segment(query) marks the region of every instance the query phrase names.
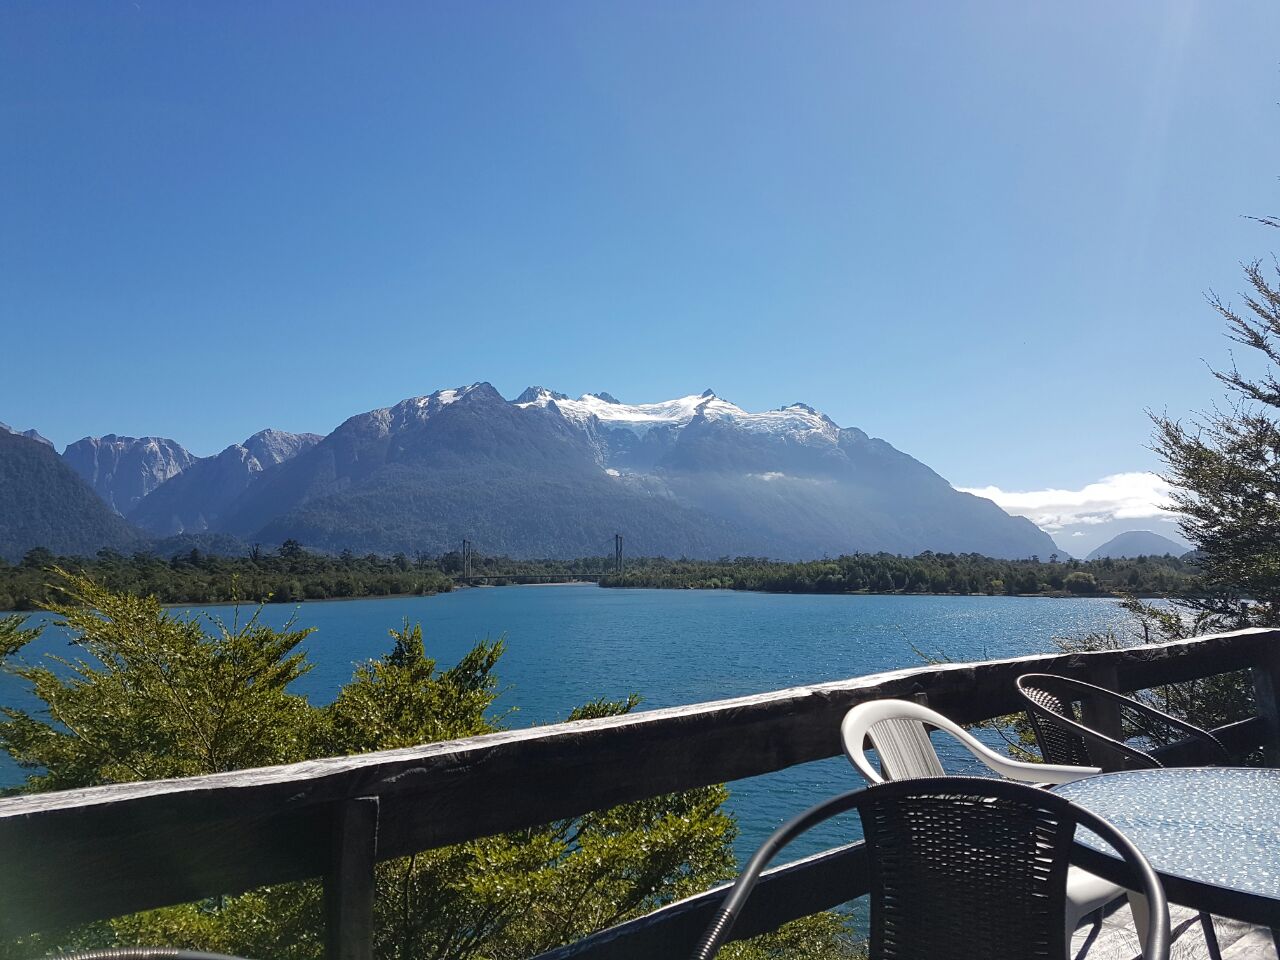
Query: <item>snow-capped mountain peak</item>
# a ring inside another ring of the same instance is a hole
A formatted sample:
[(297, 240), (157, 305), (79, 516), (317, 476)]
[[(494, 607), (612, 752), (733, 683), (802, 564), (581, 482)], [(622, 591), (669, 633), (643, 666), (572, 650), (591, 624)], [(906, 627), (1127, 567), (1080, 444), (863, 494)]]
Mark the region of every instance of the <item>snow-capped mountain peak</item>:
[(446, 407), (478, 391), (494, 389), (487, 383), (478, 382), (470, 385), (438, 390), (430, 394), (408, 398), (390, 407), (376, 409), (352, 418), (348, 422), (372, 422), (383, 435), (392, 433), (411, 425), (424, 423)]
[(656, 428), (668, 428), (679, 431), (697, 418), (726, 425), (752, 434), (788, 435), (800, 442), (819, 442), (838, 443), (840, 428), (829, 418), (803, 403), (797, 403), (774, 410), (753, 413), (717, 396), (712, 390), (654, 403), (626, 404), (605, 393), (585, 394), (576, 400), (542, 387), (530, 387), (517, 398), (515, 405), (523, 408), (540, 407), (556, 410), (569, 422), (583, 428), (613, 431), (624, 430), (641, 438)]
[(555, 408), (566, 420), (585, 428), (596, 422), (601, 428), (628, 431), (641, 437), (656, 427), (684, 427), (698, 416), (732, 416), (745, 415), (745, 411), (712, 395), (691, 395), (671, 400), (646, 404), (625, 404), (606, 394), (585, 394), (576, 400), (539, 387), (531, 396), (529, 390), (520, 396), (530, 398), (515, 404), (523, 408), (536, 407)]
[(844, 430), (811, 406), (797, 403), (755, 413), (708, 391), (651, 403), (624, 403), (602, 391), (573, 398), (536, 386), (508, 402), (487, 382), (437, 391), (351, 417), (312, 449), (267, 465), (315, 439), (265, 432), (189, 467), (147, 495), (128, 517), (156, 535), (207, 529), (272, 543), (291, 538), (325, 549), (381, 550), (447, 549), (461, 529), (496, 552), (535, 556), (582, 556), (608, 531), (623, 530), (638, 553), (701, 556), (736, 555), (802, 557), (856, 550), (914, 553), (924, 549), (978, 551), (997, 556), (1049, 555), (1053, 542), (1027, 521), (1011, 518), (990, 501), (956, 493), (944, 479), (908, 455), (851, 427)]

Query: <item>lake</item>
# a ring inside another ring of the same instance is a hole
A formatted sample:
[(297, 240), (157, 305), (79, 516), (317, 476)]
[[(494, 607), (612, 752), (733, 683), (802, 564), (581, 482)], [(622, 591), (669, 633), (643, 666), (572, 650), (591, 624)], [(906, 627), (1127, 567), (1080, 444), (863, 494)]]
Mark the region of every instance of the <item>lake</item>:
[[(383, 655), (390, 647), (389, 628), (421, 620), (429, 652), (444, 668), (453, 664), (479, 639), (506, 635), (508, 647), (498, 670), (503, 691), (496, 708), (515, 709), (506, 722), (516, 727), (562, 721), (574, 706), (600, 696), (618, 700), (635, 691), (644, 698), (643, 709), (706, 701), (921, 664), (923, 655), (943, 655), (956, 660), (981, 660), (1050, 650), (1052, 637), (1123, 627), (1125, 614), (1113, 600), (1002, 597), (785, 595), (726, 591), (622, 590), (577, 584), (466, 589), (438, 596), (306, 603), (298, 607), (269, 606), (263, 616), (275, 626), (296, 615), (299, 624), (318, 628), (305, 644), (315, 667), (296, 687), (315, 702), (328, 702), (350, 677), (354, 663)], [(740, 822), (739, 855), (743, 858), (778, 824), (804, 807), (860, 783), (846, 760), (835, 758), (731, 784), (731, 806)], [(848, 826), (833, 825), (794, 848), (798, 856), (847, 839)], [(30, 707), (31, 700), (16, 678), (0, 675), (0, 702)], [(29, 658), (65, 646), (65, 639), (50, 631), (25, 653)], [(949, 769), (958, 773), (978, 772), (960, 752), (944, 751)], [(7, 761), (0, 769), (0, 783), (18, 783), (22, 772)], [(199, 607), (193, 614), (230, 617), (231, 607)]]

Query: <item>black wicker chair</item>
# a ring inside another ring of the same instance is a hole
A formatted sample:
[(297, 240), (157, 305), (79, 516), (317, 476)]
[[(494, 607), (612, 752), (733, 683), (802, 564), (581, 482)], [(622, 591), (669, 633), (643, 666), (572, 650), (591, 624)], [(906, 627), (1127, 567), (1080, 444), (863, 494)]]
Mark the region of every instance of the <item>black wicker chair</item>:
[[(1069, 678), (1046, 674), (1026, 674), (1016, 680), (1017, 689), (1025, 702), (1043, 759), (1048, 763), (1091, 765), (1107, 770), (1202, 764), (1226, 764), (1231, 762), (1229, 752), (1213, 734), (1113, 691)], [(1110, 737), (1085, 724), (1076, 703), (1090, 700), (1115, 707), (1120, 715), (1121, 739)], [(1169, 747), (1157, 758), (1154, 751)]]
[(1168, 960), (1170, 936), (1167, 902), (1159, 879), (1140, 852), (1106, 821), (1058, 796), (1031, 786), (983, 778), (924, 778), (884, 783), (837, 796), (802, 813), (775, 831), (752, 857), (708, 927), (692, 958), (710, 960), (728, 935), (763, 869), (786, 844), (808, 829), (836, 815), (858, 809), (870, 858), (870, 959), (989, 960), (1066, 960), (1069, 948), (1062, 934), (1066, 904), (1066, 878), (1077, 824), (1102, 838), (1119, 852), (1134, 874), (1132, 888), (1143, 893), (1149, 903), (1144, 960)]

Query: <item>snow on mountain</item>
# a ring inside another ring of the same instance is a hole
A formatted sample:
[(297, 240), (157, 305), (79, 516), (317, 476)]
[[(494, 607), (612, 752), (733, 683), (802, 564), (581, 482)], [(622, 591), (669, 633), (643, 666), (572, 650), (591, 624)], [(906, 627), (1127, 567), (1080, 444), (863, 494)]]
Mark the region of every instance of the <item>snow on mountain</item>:
[(422, 424), (446, 407), (471, 393), (485, 384), (476, 383), (469, 386), (443, 389), (428, 395), (409, 398), (390, 407), (380, 408), (350, 419), (367, 421), (379, 435), (388, 436), (414, 424)]
[[(586, 394), (575, 400), (542, 388), (529, 388), (537, 391), (530, 400), (515, 402), (520, 408), (541, 407), (558, 412), (569, 421), (584, 428), (597, 424), (612, 429), (626, 429), (640, 437), (657, 426), (684, 426), (699, 414), (700, 409), (717, 400), (712, 396), (689, 396), (659, 403), (631, 405), (618, 403), (592, 394)], [(530, 396), (527, 390), (521, 397)]]
[(586, 394), (575, 400), (540, 387), (531, 387), (517, 399), (516, 405), (523, 408), (540, 407), (557, 411), (568, 421), (587, 429), (625, 430), (641, 438), (657, 427), (684, 428), (696, 419), (723, 423), (748, 433), (790, 436), (802, 442), (839, 443), (840, 428), (826, 416), (801, 403), (759, 413), (751, 413), (707, 390), (702, 393), (650, 404), (624, 404), (605, 394)]

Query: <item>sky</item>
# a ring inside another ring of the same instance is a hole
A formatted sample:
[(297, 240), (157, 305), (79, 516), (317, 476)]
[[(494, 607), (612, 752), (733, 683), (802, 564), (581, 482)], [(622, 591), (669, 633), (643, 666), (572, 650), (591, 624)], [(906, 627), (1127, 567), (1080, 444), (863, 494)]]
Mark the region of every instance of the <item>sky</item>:
[(1156, 469), (1147, 410), (1185, 417), (1221, 396), (1209, 368), (1230, 362), (1229, 344), (1205, 294), (1238, 300), (1242, 262), (1269, 256), (1280, 238), (1248, 216), (1280, 213), (1280, 64), (1275, 55), (1280, 8), (1275, 2), (1111, 4), (773, 2), (203, 3), (101, 0), (52, 4), (14, 1), (0, 7), (0, 420), (65, 443), (101, 433), (167, 436), (206, 456), (265, 427), (326, 433), (350, 415), (442, 388), (486, 379), (509, 399), (533, 383), (574, 395), (603, 389), (627, 402), (656, 401), (707, 389), (752, 411), (802, 401), (922, 459), (954, 484), (1045, 514), (1094, 495), (1093, 527), (1132, 506), (1127, 478)]

